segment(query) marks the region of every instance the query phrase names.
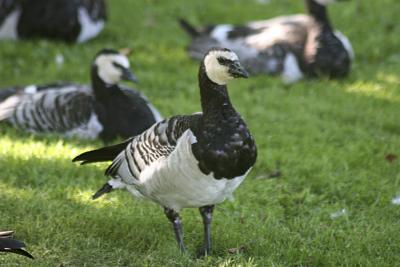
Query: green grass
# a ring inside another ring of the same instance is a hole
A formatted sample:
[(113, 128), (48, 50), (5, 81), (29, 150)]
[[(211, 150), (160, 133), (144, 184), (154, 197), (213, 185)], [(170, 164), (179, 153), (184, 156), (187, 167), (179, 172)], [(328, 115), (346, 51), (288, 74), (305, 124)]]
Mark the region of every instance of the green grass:
[[(391, 163), (384, 159), (390, 153), (399, 154), (400, 142), (399, 106), (400, 102), (400, 26), (397, 22), (400, 5), (398, 0), (355, 0), (330, 7), (330, 13), (335, 25), (350, 38), (357, 54), (350, 78), (342, 81), (302, 81), (289, 87), (283, 86), (279, 78), (262, 76), (233, 82), (230, 87), (231, 100), (244, 117), (256, 140), (259, 151), (258, 163), (238, 191), (233, 202), (227, 201), (216, 208), (213, 230), (214, 247), (212, 256), (196, 261), (193, 254), (202, 241), (202, 222), (196, 209), (182, 211), (186, 243), (191, 254), (186, 256), (179, 253), (170, 226), (160, 207), (152, 203), (133, 199), (128, 192), (115, 192), (95, 202), (89, 198), (106, 180), (102, 173), (106, 165), (78, 166), (69, 161), (80, 152), (100, 146), (100, 142), (86, 142), (75, 140), (61, 140), (56, 137), (36, 137), (20, 133), (4, 126), (0, 127), (0, 229), (16, 229), (18, 238), (24, 240), (35, 257), (35, 261), (12, 255), (0, 255), (0, 266), (384, 266), (396, 266), (400, 260), (400, 206), (391, 205), (391, 199), (400, 193), (400, 172), (399, 159)], [(35, 83), (45, 83), (60, 80), (88, 82), (89, 63), (96, 51), (104, 47), (131, 47), (135, 50), (131, 57), (132, 67), (140, 81), (139, 87), (165, 115), (191, 113), (200, 110), (197, 82), (198, 64), (188, 59), (184, 51), (188, 39), (178, 26), (175, 17), (187, 17), (194, 23), (223, 22), (237, 23), (303, 11), (301, 1), (275, 0), (265, 6), (249, 0), (201, 1), (141, 1), (119, 0), (109, 2), (111, 20), (99, 38), (86, 44), (72, 46), (44, 41), (0, 42), (0, 86)], [(275, 169), (279, 161), (282, 177), (275, 179), (262, 179)], [(57, 70), (54, 59), (59, 52), (65, 56), (65, 65)], [(332, 220), (330, 215), (345, 208), (346, 215)], [(227, 250), (244, 246), (238, 254), (229, 254)]]

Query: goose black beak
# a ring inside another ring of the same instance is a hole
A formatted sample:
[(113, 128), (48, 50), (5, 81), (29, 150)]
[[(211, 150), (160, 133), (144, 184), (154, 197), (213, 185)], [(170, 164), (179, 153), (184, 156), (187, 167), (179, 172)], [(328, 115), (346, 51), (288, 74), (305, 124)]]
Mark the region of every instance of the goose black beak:
[(136, 77), (131, 71), (129, 68), (123, 68), (122, 71), (122, 77), (121, 75), (122, 80), (131, 81), (135, 83), (138, 83), (138, 81)]
[(232, 63), (229, 68), (229, 73), (235, 78), (248, 78), (249, 76), (248, 72), (244, 69), (238, 61), (236, 61)]

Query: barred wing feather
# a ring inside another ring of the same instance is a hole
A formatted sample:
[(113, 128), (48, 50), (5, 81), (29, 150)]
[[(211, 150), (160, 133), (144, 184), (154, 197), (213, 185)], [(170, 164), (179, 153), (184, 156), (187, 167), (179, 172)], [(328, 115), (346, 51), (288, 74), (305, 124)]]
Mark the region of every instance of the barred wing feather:
[(175, 148), (178, 140), (186, 130), (190, 129), (200, 118), (202, 114), (194, 114), (196, 115), (184, 116), (175, 116), (155, 124), (145, 132), (132, 139), (132, 140), (113, 162), (106, 171), (106, 176), (115, 176), (122, 164), (126, 161), (126, 166), (131, 176), (137, 178), (140, 174), (143, 171), (153, 163), (162, 158), (167, 158)]
[(66, 132), (85, 124), (89, 119), (94, 109), (94, 101), (93, 97), (86, 88), (66, 87), (68, 88), (41, 91), (35, 94), (25, 94), (15, 95), (10, 97), (0, 104), (0, 120), (6, 120), (23, 129), (33, 132), (45, 132), (49, 131)]

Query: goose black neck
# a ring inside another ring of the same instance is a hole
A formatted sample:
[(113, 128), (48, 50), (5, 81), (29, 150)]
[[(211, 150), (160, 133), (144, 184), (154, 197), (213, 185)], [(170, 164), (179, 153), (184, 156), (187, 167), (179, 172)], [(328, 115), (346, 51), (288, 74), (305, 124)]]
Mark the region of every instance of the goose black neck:
[(114, 84), (108, 84), (106, 83), (99, 77), (98, 72), (97, 66), (92, 66), (91, 71), (91, 75), (92, 89), (94, 94), (97, 99), (104, 99), (104, 100), (108, 99), (111, 94), (117, 91), (118, 87), (118, 85)]
[(310, 16), (311, 16), (320, 23), (326, 26), (330, 27), (330, 23), (329, 18), (327, 12), (327, 8), (313, 0), (305, 0), (305, 4), (308, 12)]
[(199, 78), (199, 83), (202, 109), (204, 116), (217, 113), (225, 109), (232, 109), (232, 105), (230, 101), (226, 85), (221, 85), (217, 84), (210, 80), (206, 73), (204, 63), (202, 63), (200, 67), (198, 78)]

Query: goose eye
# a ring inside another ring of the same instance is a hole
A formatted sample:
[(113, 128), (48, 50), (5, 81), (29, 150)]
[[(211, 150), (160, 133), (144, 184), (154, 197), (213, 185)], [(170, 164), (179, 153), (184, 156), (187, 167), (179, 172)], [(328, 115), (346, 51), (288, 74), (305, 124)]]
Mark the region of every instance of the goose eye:
[(123, 69), (125, 68), (121, 65), (115, 62), (112, 62), (113, 66), (114, 66), (119, 69)]
[(220, 64), (223, 65), (227, 66), (228, 65), (232, 64), (232, 60), (230, 60), (226, 58), (222, 57), (218, 57), (217, 59)]

